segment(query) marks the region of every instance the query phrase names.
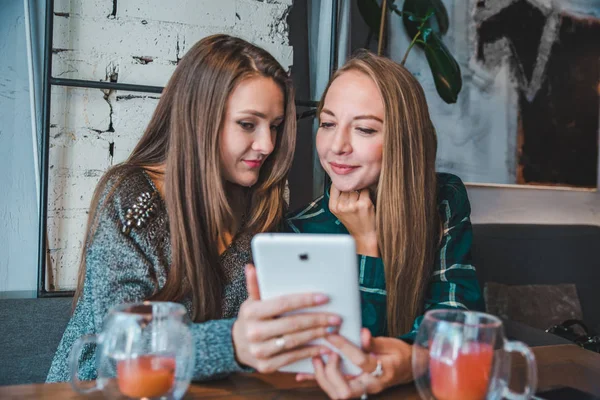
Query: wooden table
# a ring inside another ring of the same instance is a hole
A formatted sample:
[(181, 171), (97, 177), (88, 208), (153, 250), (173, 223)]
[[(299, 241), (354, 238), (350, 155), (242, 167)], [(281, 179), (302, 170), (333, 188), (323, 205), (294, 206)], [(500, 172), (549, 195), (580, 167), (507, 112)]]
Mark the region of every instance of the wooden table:
[[(286, 400), (297, 399), (326, 399), (325, 394), (311, 382), (296, 383), (292, 374), (276, 374), (266, 375), (255, 374), (251, 375), (235, 375), (223, 380), (209, 383), (195, 383), (191, 385), (185, 397), (187, 399), (206, 399), (213, 398), (233, 400), (260, 399)], [(532, 349), (535, 354), (538, 366), (538, 390), (544, 390), (565, 386), (570, 386), (600, 396), (600, 355), (580, 348), (574, 345), (540, 346)], [(37, 399), (103, 399), (101, 392), (88, 396), (77, 395), (66, 382), (56, 384), (39, 384), (8, 386), (0, 386), (0, 398)], [(411, 384), (393, 388), (377, 396), (370, 396), (371, 399), (394, 399), (419, 400), (416, 388)], [(518, 359), (513, 361), (513, 376), (518, 377), (523, 369), (523, 361)], [(515, 386), (520, 384), (516, 378)]]

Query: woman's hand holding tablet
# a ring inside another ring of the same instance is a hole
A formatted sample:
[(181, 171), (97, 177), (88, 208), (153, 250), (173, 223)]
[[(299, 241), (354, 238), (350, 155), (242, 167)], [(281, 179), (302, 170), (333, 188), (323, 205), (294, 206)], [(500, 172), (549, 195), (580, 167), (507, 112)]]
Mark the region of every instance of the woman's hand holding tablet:
[[(360, 348), (361, 344), (361, 313), (357, 258), (354, 239), (349, 235), (323, 234), (257, 234), (252, 241), (253, 258), (256, 265), (256, 275), (259, 288), (248, 288), (249, 291), (260, 288), (260, 303), (250, 304), (252, 315), (269, 316), (266, 318), (281, 317), (264, 326), (270, 329), (268, 336), (256, 335), (259, 339), (266, 337), (272, 340), (271, 347), (267, 344), (260, 345), (261, 354), (269, 354), (280, 345), (288, 346), (291, 340), (293, 345), (304, 345), (319, 346), (320, 350), (310, 351), (311, 347), (296, 351), (293, 358), (289, 356), (277, 360), (278, 369), (285, 372), (314, 373), (312, 358), (315, 352), (327, 359), (327, 348), (332, 352), (339, 352), (337, 348), (324, 339), (328, 333), (338, 333), (330, 328), (328, 332), (325, 325), (315, 325), (326, 321), (333, 316), (339, 316), (343, 320), (338, 334)], [(341, 367), (344, 374), (355, 375), (363, 372), (342, 354)], [(317, 302), (318, 294), (325, 294), (330, 301)], [(282, 337), (272, 336), (276, 330)], [(243, 306), (240, 315), (246, 311)], [(310, 328), (311, 333), (303, 332)], [(288, 330), (284, 332), (284, 325)]]
[(330, 353), (328, 347), (321, 345), (309, 345), (313, 340), (324, 337), (337, 331), (342, 321), (339, 316), (328, 312), (315, 312), (279, 317), (285, 314), (326, 304), (330, 301), (323, 293), (312, 292), (284, 295), (269, 299), (261, 299), (258, 284), (256, 273), (254, 266), (250, 265), (245, 268), (249, 298), (242, 305), (236, 321), (233, 326), (232, 334), (236, 358), (239, 363), (253, 368), (262, 373), (267, 373), (276, 371), (282, 367), (296, 361)]

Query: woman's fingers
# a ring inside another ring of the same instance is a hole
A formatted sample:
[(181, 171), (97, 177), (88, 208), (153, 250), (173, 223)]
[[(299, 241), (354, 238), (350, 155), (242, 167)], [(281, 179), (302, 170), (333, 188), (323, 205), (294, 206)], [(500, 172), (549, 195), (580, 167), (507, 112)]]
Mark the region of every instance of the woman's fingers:
[(325, 367), (325, 375), (331, 387), (335, 390), (337, 398), (344, 399), (356, 398), (365, 393), (377, 393), (384, 389), (383, 388), (382, 384), (378, 379), (367, 374), (363, 374), (355, 377), (346, 377), (342, 374), (341, 367), (341, 356), (335, 353), (334, 353), (329, 358), (326, 366)]
[(278, 317), (288, 312), (300, 310), (325, 304), (330, 300), (326, 295), (319, 293), (305, 293), (303, 294), (295, 294), (282, 296), (249, 304), (244, 310), (244, 317), (251, 319), (268, 319)]
[(359, 195), (354, 191), (349, 192), (343, 192), (339, 194), (338, 201), (338, 211), (344, 212), (353, 211)]
[(375, 208), (371, 199), (369, 189), (367, 188), (361, 190), (345, 192), (341, 192), (332, 185), (330, 191), (329, 208), (334, 214), (353, 213), (363, 210), (367, 211)]
[(342, 193), (333, 185), (331, 185), (329, 195), (330, 193), (329, 200), (329, 207), (334, 213), (336, 209), (337, 211), (338, 200), (339, 202), (339, 197)]
[(373, 381), (375, 378), (370, 377), (363, 375), (356, 379), (347, 382), (349, 386), (351, 391), (356, 398), (364, 393), (370, 394), (380, 392), (379, 384)]
[(315, 379), (319, 385), (331, 398), (338, 399), (344, 399), (357, 398), (366, 393), (379, 393), (383, 388), (382, 384), (379, 379), (371, 376), (367, 373), (351, 377), (344, 376), (341, 370), (342, 356), (332, 351), (328, 356), (327, 363), (324, 363), (321, 357), (313, 358), (313, 364), (315, 371), (315, 375), (305, 374), (298, 374), (297, 381), (311, 380)]
[(326, 338), (327, 340), (338, 349), (354, 364), (365, 372), (370, 372), (376, 369), (377, 364), (377, 360), (367, 352), (364, 351), (342, 336), (338, 335), (331, 335)]
[(314, 374), (298, 373), (296, 376), (296, 381), (299, 382), (306, 381), (310, 381), (315, 380), (315, 376)]
[(332, 201), (335, 203), (337, 202), (339, 197), (342, 193), (341, 191), (337, 189), (334, 185), (331, 185), (330, 190), (330, 201)]
[(361, 341), (362, 349), (366, 352), (374, 352), (373, 348), (372, 337), (370, 330), (366, 328), (362, 328), (361, 331)]
[(260, 294), (257, 277), (255, 268), (253, 264), (247, 264), (245, 268), (246, 279), (248, 295), (251, 300), (260, 300)]
[(256, 368), (259, 373), (271, 373), (276, 371), (282, 367), (303, 359), (316, 357), (323, 354), (327, 354), (331, 351), (327, 347), (319, 346), (305, 346), (294, 350), (285, 352), (270, 358), (259, 360)]
[(321, 357), (314, 357), (312, 361), (313, 361), (313, 365), (315, 372), (314, 376), (321, 389), (325, 391), (329, 397), (333, 399), (337, 399), (336, 391), (332, 386), (330, 382), (327, 380), (325, 372), (325, 366), (323, 361)]
[(325, 376), (331, 387), (335, 389), (336, 394), (336, 398), (347, 399), (352, 397), (352, 392), (350, 387), (347, 381), (342, 374), (341, 369), (341, 358), (339, 354), (333, 352), (328, 358), (328, 360), (324, 370)]
[(266, 358), (275, 356), (277, 354), (292, 350), (308, 344), (314, 340), (325, 337), (329, 335), (328, 328), (324, 327), (318, 327), (320, 328), (310, 329), (277, 337), (269, 339), (265, 341), (261, 341), (252, 345), (251, 352), (256, 358)]
[(359, 208), (366, 209), (368, 209), (374, 207), (373, 201), (372, 201), (370, 196), (370, 192), (368, 188), (364, 189), (362, 189), (359, 196), (357, 200), (357, 204), (359, 205)]
[(263, 341), (271, 338), (314, 329), (318, 327), (318, 338), (327, 334), (337, 333), (342, 322), (342, 318), (334, 314), (326, 313), (301, 313), (265, 321), (259, 324), (248, 333), (252, 341)]

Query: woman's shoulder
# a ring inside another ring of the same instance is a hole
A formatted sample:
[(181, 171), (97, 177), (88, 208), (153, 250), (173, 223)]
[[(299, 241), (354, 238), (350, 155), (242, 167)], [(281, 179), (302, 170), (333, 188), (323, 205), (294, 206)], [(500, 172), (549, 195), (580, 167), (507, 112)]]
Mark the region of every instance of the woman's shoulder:
[(306, 204), (294, 210), (287, 213), (286, 219), (300, 219), (306, 215), (309, 215), (316, 211), (322, 209), (322, 202), (324, 195), (322, 195), (312, 201), (308, 204)]
[(151, 180), (143, 168), (139, 167), (120, 165), (107, 171), (99, 183), (103, 197), (110, 194), (112, 198), (125, 200), (134, 198), (136, 194), (144, 191), (153, 192), (156, 190)]
[(336, 221), (336, 218), (329, 212), (324, 199), (324, 194), (309, 203), (287, 214), (284, 223), (284, 231), (300, 233), (316, 233), (327, 232), (333, 228), (332, 224)]
[(441, 172), (437, 172), (437, 179), (438, 189), (440, 193), (449, 194), (466, 194), (466, 188), (461, 178), (453, 174), (449, 173)]
[(140, 228), (146, 225), (161, 209), (160, 194), (145, 171), (141, 167), (119, 166), (108, 171), (98, 184), (97, 192), (98, 200), (95, 210), (99, 218), (107, 218), (116, 220), (122, 228), (124, 233), (128, 233), (134, 228)]
[(437, 173), (438, 201), (438, 206), (443, 214), (449, 219), (453, 216), (460, 216), (462, 217), (470, 215), (471, 208), (466, 187), (461, 179), (456, 175), (448, 173)]

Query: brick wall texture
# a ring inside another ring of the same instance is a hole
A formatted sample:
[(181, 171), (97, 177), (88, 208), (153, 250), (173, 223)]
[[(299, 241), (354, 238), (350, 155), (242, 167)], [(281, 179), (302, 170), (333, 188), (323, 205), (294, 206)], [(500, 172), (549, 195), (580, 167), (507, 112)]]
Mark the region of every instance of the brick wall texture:
[[(267, 1), (245, 0), (56, 0), (55, 5), (52, 76), (56, 77), (158, 86), (164, 86), (181, 58), (192, 45), (205, 36), (217, 33), (227, 33), (241, 37), (267, 49), (287, 68), (291, 67), (293, 51), (288, 39), (287, 16), (294, 0)], [(126, 159), (148, 122), (160, 95), (93, 89), (55, 87), (52, 91), (49, 163), (48, 202), (48, 288), (53, 291), (74, 289), (91, 196), (100, 177), (109, 167)]]

